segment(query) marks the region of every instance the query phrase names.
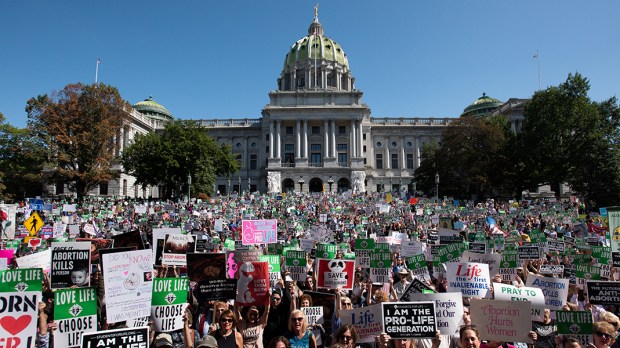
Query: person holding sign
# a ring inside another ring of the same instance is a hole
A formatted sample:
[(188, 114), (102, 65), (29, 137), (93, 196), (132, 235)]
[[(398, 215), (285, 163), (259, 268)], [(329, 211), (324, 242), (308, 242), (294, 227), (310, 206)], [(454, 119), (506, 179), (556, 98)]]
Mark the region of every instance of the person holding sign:
[(235, 312), (239, 330), (240, 330), (243, 338), (243, 348), (263, 348), (263, 333), (267, 322), (270, 306), (268, 302), (259, 320), (259, 309), (255, 306), (251, 306), (247, 311), (247, 321), (242, 315), (239, 304), (235, 303)]
[(242, 334), (234, 330), (236, 325), (233, 310), (225, 310), (220, 316), (219, 320), (220, 326), (219, 330), (215, 331), (212, 336), (217, 340), (218, 346), (220, 348), (243, 348), (243, 339)]

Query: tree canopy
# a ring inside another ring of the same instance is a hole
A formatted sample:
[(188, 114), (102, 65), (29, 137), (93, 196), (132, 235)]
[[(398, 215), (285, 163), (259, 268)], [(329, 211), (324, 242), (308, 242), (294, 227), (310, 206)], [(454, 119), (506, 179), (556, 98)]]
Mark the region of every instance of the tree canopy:
[(41, 95), (28, 101), (26, 109), (28, 116), (28, 125), (45, 144), (50, 162), (48, 170), (51, 180), (64, 182), (77, 194), (79, 201), (89, 191), (99, 184), (118, 177), (118, 171), (112, 170), (114, 151), (113, 137), (122, 124), (129, 106), (121, 97), (116, 88), (102, 83), (89, 85), (78, 83), (68, 85), (61, 90), (50, 95)]
[(163, 190), (162, 195), (166, 198), (170, 198), (175, 195), (180, 197), (187, 192), (188, 182), (188, 175), (192, 176), (191, 189), (194, 193), (212, 193), (216, 176), (228, 176), (235, 172), (239, 169), (239, 165), (232, 153), (230, 146), (225, 144), (220, 146), (209, 136), (206, 130), (193, 122), (176, 120), (167, 124), (161, 133), (150, 133), (143, 135), (137, 135), (133, 143), (122, 153), (122, 163), (125, 170), (130, 174), (136, 177), (136, 184), (147, 186), (159, 186)]
[(21, 198), (38, 196), (42, 194), (44, 190), (43, 183), (43, 170), (46, 160), (45, 144), (40, 141), (30, 129), (26, 128), (23, 129), (17, 128), (5, 122), (4, 116), (0, 112), (0, 196), (4, 200), (13, 200)]

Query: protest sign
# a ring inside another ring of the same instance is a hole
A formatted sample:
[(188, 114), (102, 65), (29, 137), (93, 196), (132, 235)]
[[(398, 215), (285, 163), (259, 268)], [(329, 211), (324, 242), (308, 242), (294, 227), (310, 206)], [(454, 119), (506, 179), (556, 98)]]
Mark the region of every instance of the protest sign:
[(135, 250), (140, 250), (145, 248), (141, 235), (139, 230), (136, 230), (125, 233), (118, 234), (112, 237), (113, 243), (113, 248), (124, 247), (131, 247)]
[(620, 283), (616, 281), (589, 281), (586, 283), (588, 296), (590, 304), (605, 305), (615, 305), (620, 303)]
[(470, 311), (472, 324), (477, 326), (479, 330), (481, 340), (519, 342), (532, 342), (528, 335), (532, 328), (531, 315), (531, 303), (528, 301), (509, 301), (482, 299), (472, 299), (470, 302)]
[(333, 289), (340, 288), (346, 290), (352, 290), (353, 286), (353, 277), (355, 268), (355, 264), (354, 260), (350, 260), (336, 259), (332, 260), (328, 259), (318, 259), (317, 277), (318, 275), (317, 284), (319, 288)]
[(198, 288), (197, 295), (202, 302), (210, 300), (226, 300), (235, 298), (236, 294), (236, 279), (226, 279), (226, 254), (222, 253), (210, 254), (191, 253), (187, 255), (188, 273), (190, 280), (198, 282)]
[(269, 220), (242, 220), (242, 240), (244, 245), (266, 244), (275, 243), (277, 242), (277, 221), (276, 219)]
[(247, 262), (259, 262), (259, 258), (262, 253), (263, 252), (258, 250), (244, 251), (235, 250), (234, 252), (227, 252), (226, 262), (227, 266), (228, 278), (237, 278), (239, 277), (238, 273), (241, 265)]
[(241, 306), (266, 305), (270, 300), (269, 287), (270, 289), (269, 274), (269, 266), (267, 262), (244, 262), (240, 267), (238, 272), (239, 276), (237, 282), (237, 290), (236, 303)]
[(383, 283), (389, 282), (389, 278), (391, 274), (392, 257), (390, 252), (385, 250), (381, 251), (376, 251), (376, 250), (370, 254), (370, 278), (372, 282)]
[(469, 251), (473, 253), (482, 254), (486, 254), (486, 243), (481, 243), (471, 242), (473, 243), (469, 243)]
[(67, 225), (62, 223), (56, 222), (55, 222), (53, 226), (53, 232), (52, 237), (54, 238), (58, 238), (63, 237), (67, 227)]
[(49, 272), (51, 268), (51, 250), (47, 248), (47, 250), (40, 252), (16, 258), (17, 265), (21, 268), (41, 268), (45, 272)]
[(71, 242), (69, 243), (52, 243), (51, 248), (51, 255), (52, 259), (50, 277), (51, 288), (56, 289), (67, 288), (73, 286), (82, 287), (86, 287), (90, 286), (91, 265), (90, 242)]
[(430, 279), (430, 275), (428, 269), (426, 260), (424, 254), (420, 254), (412, 256), (406, 258), (406, 262), (407, 268), (413, 272), (413, 276), (420, 279), (425, 280)]
[(455, 230), (444, 228), (438, 228), (438, 233), (440, 244), (446, 244), (457, 243), (462, 241), (462, 239), (460, 235), (460, 232)]
[(561, 335), (570, 335), (578, 339), (582, 346), (588, 346), (588, 344), (592, 342), (592, 334), (593, 332), (592, 327), (593, 319), (592, 312), (588, 311), (556, 311), (555, 313), (556, 317), (557, 333)]
[(16, 269), (0, 271), (0, 310), (0, 342), (5, 347), (19, 348), (26, 347), (28, 348), (36, 346), (37, 323), (38, 315), (38, 304), (42, 299), (42, 287), (43, 275), (41, 269)]
[(271, 284), (275, 284), (281, 278), (280, 257), (279, 255), (260, 255), (259, 260), (261, 262), (268, 262), (269, 278)]
[(4, 250), (0, 250), (0, 262), (2, 262), (5, 267), (4, 268), (0, 268), (0, 270), (2, 270), (6, 269), (6, 267), (12, 263), (15, 254), (15, 250), (10, 249)]
[(305, 314), (308, 325), (312, 326), (318, 324), (323, 324), (324, 322), (323, 311), (323, 307), (321, 306), (316, 306), (312, 307), (301, 307), (300, 310)]
[(562, 265), (554, 265), (546, 264), (540, 266), (539, 273), (545, 275), (549, 275), (562, 276), (564, 272), (564, 266)]
[(426, 248), (426, 247), (425, 243), (414, 241), (404, 240), (401, 244), (401, 256), (405, 257), (419, 254), (423, 254)]
[(304, 281), (308, 274), (308, 271), (306, 266), (307, 262), (307, 253), (304, 251), (293, 250), (289, 250), (286, 255), (285, 264), (286, 264), (286, 268), (290, 273), (291, 278), (296, 281)]
[(369, 306), (339, 311), (341, 321), (344, 324), (352, 325), (356, 330), (358, 338), (357, 343), (371, 343), (375, 342), (375, 337), (383, 332), (382, 313), (382, 308), (381, 304), (374, 304)]
[(6, 214), (6, 218), (4, 221), (0, 221), (2, 234), (0, 235), (0, 239), (11, 240), (15, 238), (16, 226), (16, 218), (17, 208), (18, 208), (17, 204), (1, 204), (0, 207)]
[(465, 297), (486, 297), (490, 289), (490, 282), (489, 267), (487, 264), (475, 263), (458, 263), (452, 262), (446, 264), (447, 268), (447, 273), (448, 286), (447, 288), (448, 292), (459, 292)]
[(620, 267), (620, 252), (612, 252), (612, 266), (615, 267)]
[(609, 231), (610, 235), (611, 251), (616, 252), (620, 252), (620, 207), (607, 207), (608, 219)]
[(163, 249), (165, 242), (166, 235), (181, 234), (182, 230), (179, 228), (153, 228), (152, 237), (152, 249), (153, 257), (155, 261), (154, 264), (158, 266), (162, 264)]
[(57, 329), (54, 333), (53, 338), (55, 347), (79, 347), (82, 334), (86, 332), (92, 332), (97, 330), (97, 296), (94, 288), (79, 288), (77, 289), (68, 289), (56, 290), (54, 293), (54, 319), (57, 325)]
[(579, 264), (574, 265), (575, 272), (575, 276), (577, 280), (577, 286), (581, 288), (585, 288), (586, 281), (595, 280), (600, 280), (600, 267), (591, 266)]
[(488, 265), (489, 270), (489, 274), (493, 276), (497, 274), (500, 264), (501, 258), (502, 258), (501, 254), (478, 254), (468, 250), (466, 250), (461, 254), (460, 262), (468, 262), (479, 263)]
[(162, 257), (162, 265), (171, 265), (184, 267), (187, 265), (186, 260), (186, 253), (195, 253), (195, 243), (196, 235), (180, 234), (165, 235), (165, 240)]
[(538, 321), (542, 321), (545, 307), (545, 298), (541, 289), (536, 288), (520, 287), (499, 283), (493, 283), (494, 295), (496, 300), (517, 301), (529, 301), (531, 304), (532, 313), (531, 314), (531, 320)]
[(153, 256), (150, 250), (137, 250), (131, 251), (116, 253), (102, 255), (102, 267), (104, 276), (105, 302), (107, 313), (107, 320), (110, 324), (134, 318), (148, 316), (150, 315), (150, 307), (152, 299), (152, 284)]
[[(549, 309), (560, 310), (565, 305), (568, 294), (569, 284), (569, 280), (560, 278), (544, 277), (533, 274), (527, 276), (526, 286), (536, 288), (541, 290), (545, 299), (545, 304)], [(533, 308), (536, 307), (533, 303)]]
[(431, 301), (435, 303), (435, 316), (437, 329), (444, 335), (453, 335), (459, 331), (460, 325), (463, 321), (463, 305), (461, 293), (417, 293), (410, 296), (408, 301), (412, 302), (425, 301)]
[(333, 244), (319, 243), (317, 246), (317, 250), (316, 252), (317, 258), (334, 259), (337, 251), (337, 246)]
[(413, 280), (405, 290), (398, 301), (405, 302), (409, 302), (413, 301), (413, 295), (420, 293), (435, 293), (435, 290), (434, 290), (423, 282), (417, 279), (413, 279)]
[(547, 250), (550, 251), (564, 252), (565, 248), (565, 243), (562, 241), (556, 241), (548, 240), (547, 243)]
[(382, 307), (383, 321), (384, 332), (388, 334), (393, 339), (424, 338), (433, 338), (436, 334), (435, 303), (431, 301), (426, 302), (387, 302), (381, 303)]
[(518, 249), (518, 259), (521, 260), (536, 260), (540, 258), (540, 251), (538, 246), (519, 246)]
[(153, 291), (151, 309), (151, 317), (153, 321), (155, 331), (160, 332), (169, 332), (183, 329), (184, 326), (183, 317), (184, 312), (188, 305), (188, 278), (183, 277), (179, 278), (157, 278), (153, 280)]
[(81, 346), (83, 348), (95, 348), (99, 347), (112, 348), (125, 348), (129, 347), (136, 348), (148, 348), (150, 343), (149, 328), (147, 327), (142, 327), (138, 328), (133, 328), (109, 330), (83, 334)]

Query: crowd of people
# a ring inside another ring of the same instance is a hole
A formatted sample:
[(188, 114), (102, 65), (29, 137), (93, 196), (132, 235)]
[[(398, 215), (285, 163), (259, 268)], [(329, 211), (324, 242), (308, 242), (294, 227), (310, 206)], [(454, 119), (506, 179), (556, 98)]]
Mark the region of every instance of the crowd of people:
[[(281, 273), (269, 283), (269, 302), (262, 305), (241, 305), (232, 298), (203, 300), (187, 266), (153, 265), (153, 278), (188, 277), (187, 304), (182, 315), (183, 329), (161, 332), (155, 330), (152, 317), (148, 321), (150, 347), (289, 348), (417, 347), (422, 348), (534, 347), (539, 348), (593, 346), (597, 348), (618, 348), (620, 304), (592, 305), (583, 286), (571, 283), (563, 310), (591, 312), (592, 324), (588, 339), (558, 332), (554, 310), (546, 309), (540, 321), (532, 321), (527, 342), (486, 340), (472, 321), (469, 304), (473, 297), (462, 296), (463, 310), (459, 329), (449, 334), (438, 331), (431, 337), (402, 339), (391, 337), (387, 332), (377, 332), (372, 342), (360, 342), (360, 324), (342, 319), (349, 310), (398, 301), (414, 281), (419, 280), (431, 291), (443, 293), (448, 291), (447, 278), (432, 260), (431, 245), (442, 246), (436, 232), (440, 229), (457, 231), (461, 241), (487, 243), (486, 253), (503, 253), (494, 243), (500, 238), (507, 244), (524, 245), (533, 240), (533, 235), (543, 233), (547, 241), (565, 241), (568, 252), (544, 251), (538, 259), (525, 261), (513, 279), (507, 281), (499, 273), (491, 274), (490, 283), (503, 283), (522, 288), (531, 274), (563, 278), (563, 274), (547, 275), (539, 272), (544, 265), (570, 266), (579, 263), (597, 265), (596, 257), (585, 258), (573, 256), (593, 253), (588, 247), (575, 247), (580, 241), (608, 248), (611, 244), (607, 219), (598, 212), (589, 212), (576, 200), (527, 199), (501, 202), (491, 200), (480, 203), (444, 199), (439, 201), (397, 192), (390, 194), (308, 194), (268, 195), (253, 193), (215, 197), (203, 202), (180, 203), (121, 199), (91, 198), (67, 211), (61, 209), (71, 201), (47, 200), (45, 209), (36, 211), (46, 225), (62, 222), (78, 225), (77, 235), (67, 230), (60, 236), (33, 234), (22, 225), (34, 213), (27, 202), (20, 203), (13, 222), (16, 227), (14, 239), (20, 242), (7, 269), (18, 268), (18, 258), (45, 250), (52, 242), (91, 241), (92, 272), (72, 272), (73, 287), (80, 287), (88, 276), (99, 297), (97, 330), (110, 330), (132, 327), (129, 321), (111, 323), (106, 319), (104, 281), (98, 251), (117, 247), (114, 242), (119, 236), (138, 231), (142, 242), (137, 249), (154, 249), (153, 230), (160, 228), (179, 228), (185, 233), (209, 244), (205, 253), (224, 253), (236, 251), (227, 240), (242, 240), (242, 221), (247, 220), (277, 219), (277, 243), (291, 250), (300, 250), (300, 240), (312, 240), (316, 246), (324, 243), (337, 245), (336, 259), (355, 259), (356, 239), (384, 240), (389, 236), (399, 236), (390, 240), (391, 265), (387, 282), (374, 282), (367, 267), (356, 266), (350, 276), (353, 280), (351, 289), (319, 287), (315, 251), (308, 251), (305, 279), (294, 280), (286, 264), (282, 249), (263, 244), (255, 247), (263, 253), (280, 255)], [(45, 276), (39, 312), (37, 347), (52, 347), (57, 324), (54, 318), (54, 292)], [(428, 276), (422, 276), (409, 267), (399, 246), (404, 241), (419, 241), (425, 248)], [(323, 305), (323, 321), (311, 323), (303, 308)], [(620, 281), (620, 269), (611, 267), (601, 280)], [(42, 245), (33, 248), (27, 241), (40, 237)], [(0, 249), (7, 249), (9, 242), (4, 238)], [(318, 228), (329, 233), (317, 235)]]

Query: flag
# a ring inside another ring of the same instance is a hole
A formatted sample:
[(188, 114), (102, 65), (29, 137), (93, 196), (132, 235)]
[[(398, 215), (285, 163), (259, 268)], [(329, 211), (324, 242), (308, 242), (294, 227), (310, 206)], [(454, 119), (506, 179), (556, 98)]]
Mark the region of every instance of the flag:
[(497, 224), (493, 218), (489, 216), (487, 216), (486, 221), (487, 226), (488, 224), (489, 232), (492, 234), (502, 234), (507, 237), (507, 233), (503, 231), (499, 228)]
[(538, 50), (533, 56), (533, 58), (537, 59), (539, 56)]

